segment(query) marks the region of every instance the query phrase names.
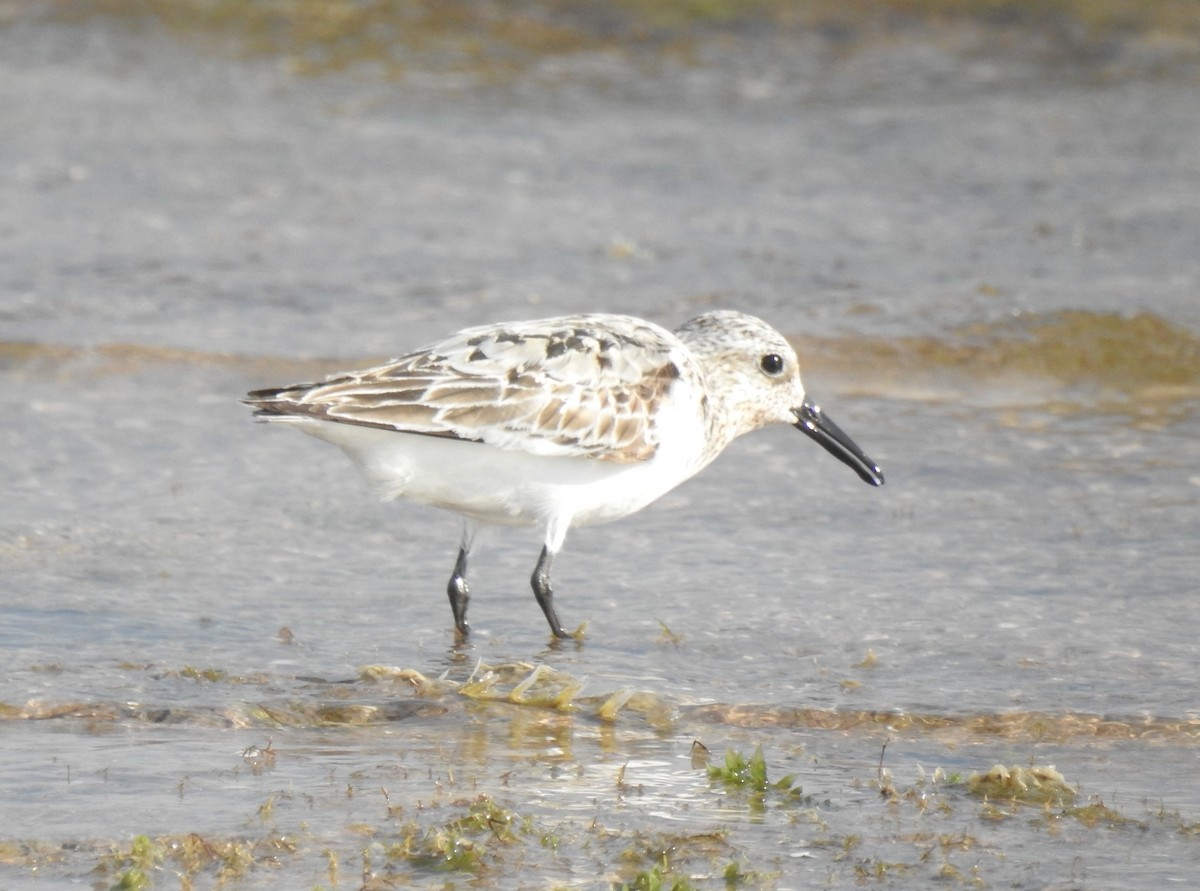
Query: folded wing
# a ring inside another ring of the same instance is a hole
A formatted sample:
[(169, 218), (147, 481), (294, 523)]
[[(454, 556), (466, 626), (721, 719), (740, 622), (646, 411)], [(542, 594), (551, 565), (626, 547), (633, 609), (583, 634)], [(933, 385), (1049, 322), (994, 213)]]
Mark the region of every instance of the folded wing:
[(550, 326), (543, 322), (469, 329), (431, 347), (368, 370), (336, 376), (320, 383), (251, 392), (246, 400), (265, 420), (304, 419), (369, 426), (406, 433), (449, 437), (542, 455), (582, 456), (623, 463), (646, 460), (654, 455), (658, 442), (654, 419), (657, 407), (680, 376), (685, 355), (677, 339), (664, 329), (642, 322), (633, 330), (624, 316), (620, 326), (606, 324), (606, 315), (567, 317)]

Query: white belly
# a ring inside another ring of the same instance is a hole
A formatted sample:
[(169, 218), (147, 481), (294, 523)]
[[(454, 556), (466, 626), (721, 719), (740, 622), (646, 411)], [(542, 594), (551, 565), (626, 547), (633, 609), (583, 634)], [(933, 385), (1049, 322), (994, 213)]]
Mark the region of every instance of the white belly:
[(479, 443), (308, 419), (295, 422), (302, 431), (340, 446), (348, 455), (383, 499), (400, 498), (447, 509), (484, 522), (561, 527), (560, 537), (570, 527), (615, 520), (641, 509), (701, 469), (694, 450), (685, 454), (665, 446), (648, 461), (624, 464), (584, 457), (539, 456), (516, 450), (504, 450)]

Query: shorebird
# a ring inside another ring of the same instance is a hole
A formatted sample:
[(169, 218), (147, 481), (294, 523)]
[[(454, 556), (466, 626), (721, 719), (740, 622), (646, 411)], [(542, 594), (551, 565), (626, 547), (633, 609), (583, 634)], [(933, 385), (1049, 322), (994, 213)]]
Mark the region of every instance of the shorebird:
[(540, 526), (545, 542), (531, 577), (533, 592), (554, 636), (567, 637), (554, 607), (550, 570), (570, 528), (619, 519), (643, 508), (705, 467), (736, 437), (771, 424), (792, 424), (874, 486), (883, 485), (883, 472), (805, 393), (795, 352), (783, 336), (756, 317), (728, 310), (704, 313), (673, 331), (627, 315), (589, 314), (472, 327), (378, 367), (335, 375), (325, 381), (252, 391), (244, 400), (261, 420), (284, 423), (341, 447), (383, 499), (404, 499), (453, 511), (464, 517), (463, 535), (447, 591), (458, 634), (468, 636), (468, 563), (476, 522)]

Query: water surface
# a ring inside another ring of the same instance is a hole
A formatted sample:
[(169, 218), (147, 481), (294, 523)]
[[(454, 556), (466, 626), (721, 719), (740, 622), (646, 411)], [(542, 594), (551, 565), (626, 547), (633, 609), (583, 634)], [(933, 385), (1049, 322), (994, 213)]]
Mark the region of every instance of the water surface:
[[(1155, 888), (1189, 879), (1198, 866), (1196, 547), (1200, 478), (1200, 257), (1195, 250), (1200, 149), (1194, 77), (1185, 67), (1153, 77), (1045, 67), (1021, 54), (972, 56), (922, 38), (835, 52), (819, 41), (705, 44), (694, 58), (641, 67), (609, 52), (568, 58), (495, 82), (350, 73), (299, 77), (272, 57), (241, 59), (101, 18), (72, 23), (18, 18), (0, 31), (3, 197), (0, 304), (5, 509), (0, 517), (0, 734), (0, 887), (106, 887), (147, 877), (155, 887), (367, 887), (469, 885), (599, 887), (660, 877), (720, 888), (732, 867), (750, 887), (950, 885)], [(635, 312), (670, 326), (715, 305), (756, 312), (796, 338), (811, 391), (887, 472), (888, 485), (873, 491), (790, 428), (743, 438), (703, 474), (625, 522), (573, 532), (555, 568), (560, 616), (587, 625), (585, 641), (553, 646), (526, 582), (541, 543), (533, 530), (496, 530), (473, 563), (472, 641), (456, 646), (443, 588), (457, 547), (457, 520), (419, 507), (375, 504), (347, 461), (324, 443), (252, 424), (237, 398), (249, 388), (302, 380), (403, 351), (468, 323), (598, 309)], [(1056, 766), (1069, 787), (1042, 804), (973, 794), (967, 778), (995, 766)], [(713, 767), (761, 747), (770, 780), (794, 784), (758, 793), (709, 777), (698, 741)]]

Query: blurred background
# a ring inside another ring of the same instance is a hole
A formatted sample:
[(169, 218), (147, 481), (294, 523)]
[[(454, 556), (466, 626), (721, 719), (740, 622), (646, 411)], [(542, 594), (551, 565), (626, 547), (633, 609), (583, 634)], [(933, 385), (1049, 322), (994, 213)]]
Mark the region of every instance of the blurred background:
[[(1159, 888), (1196, 874), (1200, 791), (1193, 781), (1200, 718), (1196, 540), (1200, 532), (1200, 8), (1193, 0), (407, 2), (0, 1), (0, 637), (0, 887), (317, 886), (698, 887), (905, 886), (935, 880), (978, 886)], [(810, 392), (885, 470), (888, 485), (873, 491), (790, 428), (747, 436), (698, 477), (621, 524), (573, 531), (555, 568), (560, 616), (588, 628), (582, 645), (552, 647), (526, 581), (541, 543), (528, 529), (489, 534), (473, 565), (472, 641), (456, 646), (444, 592), (459, 537), (456, 519), (407, 504), (374, 504), (347, 460), (323, 443), (252, 423), (240, 395), (398, 355), (466, 325), (585, 311), (631, 312), (670, 327), (715, 306), (757, 313), (796, 342)], [(805, 797), (760, 789), (749, 799), (695, 760), (698, 740), (714, 757), (762, 748), (772, 780), (793, 774)], [(1065, 779), (1038, 801), (967, 781), (995, 765), (1057, 767)]]

